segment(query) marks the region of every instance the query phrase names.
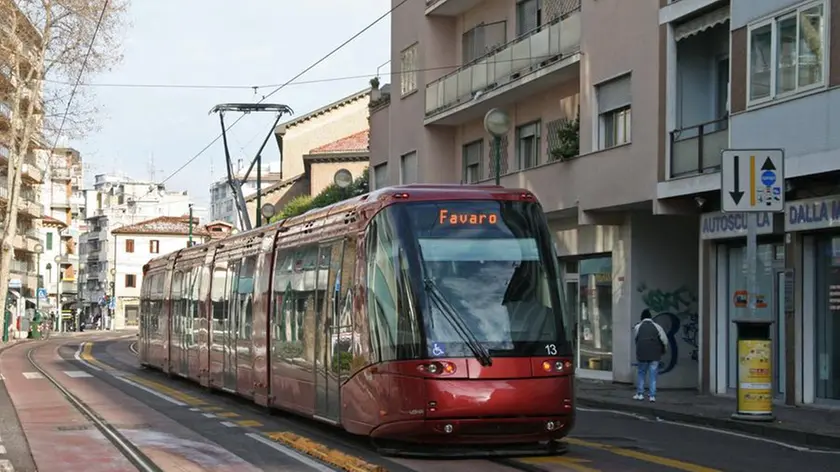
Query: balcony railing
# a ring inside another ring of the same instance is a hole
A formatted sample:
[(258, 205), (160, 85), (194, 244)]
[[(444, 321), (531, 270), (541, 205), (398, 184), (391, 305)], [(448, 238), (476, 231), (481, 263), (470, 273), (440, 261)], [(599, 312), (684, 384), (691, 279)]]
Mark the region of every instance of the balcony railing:
[(681, 129), (670, 132), (670, 141), (671, 159), (670, 178), (674, 178), (696, 174), (719, 171), (721, 163), (721, 151), (728, 147), (728, 128), (729, 118), (724, 118)]
[(51, 177), (56, 180), (68, 180), (72, 177), (70, 168), (59, 167), (54, 167), (51, 171)]
[(35, 272), (34, 264), (29, 261), (17, 260), (12, 260), (10, 266), (11, 272), (22, 274), (27, 274), (31, 272)]
[(554, 63), (562, 57), (579, 51), (580, 43), (580, 9), (578, 8), (534, 30), (463, 66), (441, 78), (427, 85), (425, 111), (427, 117), (446, 111), (458, 105), (472, 100), (478, 92), (485, 92), (509, 84), (523, 75)]

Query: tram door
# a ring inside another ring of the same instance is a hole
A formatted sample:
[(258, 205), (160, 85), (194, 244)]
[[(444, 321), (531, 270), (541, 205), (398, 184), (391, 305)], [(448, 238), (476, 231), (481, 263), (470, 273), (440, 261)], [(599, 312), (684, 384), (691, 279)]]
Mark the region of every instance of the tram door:
[(237, 342), (238, 328), (237, 323), (240, 306), (238, 302), (238, 278), (240, 266), (240, 262), (232, 262), (229, 266), (228, 278), (229, 282), (228, 285), (229, 289), (227, 295), (228, 306), (225, 314), (224, 323), (223, 352), (223, 388), (232, 392), (236, 392), (237, 374)]
[(194, 296), (194, 288), (196, 281), (196, 267), (186, 270), (184, 273), (179, 311), (180, 325), (179, 334), (180, 356), (179, 373), (185, 376), (189, 375), (189, 351), (191, 347), (193, 312), (194, 306), (193, 298)]
[(319, 247), (316, 288), (317, 298), (317, 306), (316, 355), (315, 383), (316, 389), (316, 416), (338, 422), (340, 411), (339, 383), (340, 363), (335, 354), (338, 341), (338, 321), (336, 300), (340, 298), (341, 264), (344, 241), (331, 242)]

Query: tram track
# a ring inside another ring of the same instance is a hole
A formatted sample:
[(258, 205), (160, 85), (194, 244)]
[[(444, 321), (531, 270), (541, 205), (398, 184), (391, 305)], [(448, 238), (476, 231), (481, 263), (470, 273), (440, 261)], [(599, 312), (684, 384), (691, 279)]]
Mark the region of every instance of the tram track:
[(38, 346), (27, 349), (26, 358), (30, 365), (60, 393), (66, 400), (70, 404), (100, 432), (114, 447), (123, 456), (141, 472), (163, 472), (163, 469), (142, 452), (113, 426), (104, 420), (89, 406), (60, 382), (33, 358), (33, 354), (42, 346)]

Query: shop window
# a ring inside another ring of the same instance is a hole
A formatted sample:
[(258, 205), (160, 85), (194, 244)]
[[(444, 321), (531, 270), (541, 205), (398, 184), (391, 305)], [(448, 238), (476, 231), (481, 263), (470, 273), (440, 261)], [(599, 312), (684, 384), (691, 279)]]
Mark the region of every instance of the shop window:
[(836, 400), (840, 400), (840, 237), (835, 236), (819, 241), (817, 245), (816, 278), (815, 343), (816, 351), (815, 394), (817, 398)]
[[(580, 260), (578, 265), (577, 322), (578, 348), (578, 368), (602, 371), (612, 371), (612, 311), (613, 299), (612, 276), (612, 259), (610, 254), (600, 257)], [(567, 284), (567, 289), (573, 288)]]

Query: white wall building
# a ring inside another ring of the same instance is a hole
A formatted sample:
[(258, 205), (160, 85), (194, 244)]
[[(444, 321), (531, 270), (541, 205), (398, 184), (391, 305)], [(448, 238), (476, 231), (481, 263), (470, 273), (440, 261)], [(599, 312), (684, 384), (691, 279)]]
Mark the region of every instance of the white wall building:
[[(189, 217), (163, 216), (116, 228), (112, 232), (115, 249), (115, 272), (112, 279), (116, 283), (110, 296), (114, 298), (113, 328), (117, 329), (137, 324), (139, 317), (139, 300), (143, 274), (143, 266), (151, 259), (188, 247), (190, 228)], [(209, 240), (210, 234), (203, 226), (199, 226), (199, 219), (193, 218), (192, 238), (195, 243), (202, 243)]]
[[(115, 280), (111, 271), (114, 267), (115, 252), (111, 231), (116, 228), (134, 224), (157, 217), (184, 217), (189, 214), (191, 201), (188, 193), (167, 191), (164, 186), (151, 182), (135, 180), (125, 176), (101, 174), (95, 177), (94, 189), (86, 194), (88, 231), (81, 236), (81, 260), (80, 269), (82, 280), (81, 297), (84, 313), (88, 317), (107, 310), (105, 296), (111, 292), (110, 284)], [(203, 211), (193, 207), (194, 217), (198, 218)]]

